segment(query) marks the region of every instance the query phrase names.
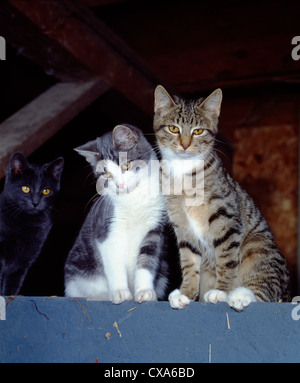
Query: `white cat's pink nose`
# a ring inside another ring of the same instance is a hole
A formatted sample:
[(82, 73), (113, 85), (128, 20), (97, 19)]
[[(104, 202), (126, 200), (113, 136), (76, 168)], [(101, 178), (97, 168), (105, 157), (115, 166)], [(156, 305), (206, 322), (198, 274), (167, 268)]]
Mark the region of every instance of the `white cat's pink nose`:
[(121, 183), (117, 184), (117, 187), (120, 189), (124, 189), (124, 183)]

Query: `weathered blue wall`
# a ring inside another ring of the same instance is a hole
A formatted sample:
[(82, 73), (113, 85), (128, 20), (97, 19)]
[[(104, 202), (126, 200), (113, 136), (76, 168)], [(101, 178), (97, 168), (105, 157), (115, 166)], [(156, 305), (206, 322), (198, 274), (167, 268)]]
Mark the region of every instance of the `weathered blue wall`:
[[(126, 362), (291, 362), (300, 362), (300, 321), (292, 319), (292, 310), (297, 311), (297, 306), (286, 303), (254, 303), (243, 312), (237, 313), (224, 303), (213, 304), (192, 303), (182, 311), (176, 311), (170, 308), (168, 302), (155, 302), (139, 304), (130, 301), (117, 306), (107, 302), (94, 302), (83, 299), (34, 297), (17, 297), (6, 305), (6, 320), (0, 321), (0, 362), (97, 362), (101, 363)], [(114, 325), (116, 321), (119, 333)]]

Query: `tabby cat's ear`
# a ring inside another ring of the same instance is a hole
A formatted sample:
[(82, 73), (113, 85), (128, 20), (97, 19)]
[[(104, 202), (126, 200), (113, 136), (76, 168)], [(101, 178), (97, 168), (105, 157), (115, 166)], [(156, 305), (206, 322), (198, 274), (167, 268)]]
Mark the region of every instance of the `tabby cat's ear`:
[(55, 180), (59, 181), (60, 179), (64, 164), (64, 159), (61, 157), (57, 158), (57, 159), (46, 165), (47, 170), (52, 176)]
[(24, 155), (20, 152), (17, 152), (13, 154), (10, 161), (10, 165), (12, 174), (16, 175), (19, 174), (23, 174), (24, 171), (29, 167), (26, 159)]
[(155, 90), (154, 96), (155, 104), (154, 102), (154, 107), (155, 113), (160, 113), (168, 110), (176, 105), (176, 104), (172, 98), (162, 85), (158, 85)]
[(221, 104), (222, 100), (222, 93), (221, 89), (217, 89), (213, 92), (201, 103), (200, 108), (201, 108), (209, 112), (215, 117), (219, 117), (220, 113)]
[(112, 134), (113, 144), (117, 150), (128, 150), (130, 149), (137, 143), (138, 139), (138, 135), (132, 130), (128, 127), (124, 125), (117, 125), (113, 130)]
[(86, 158), (86, 159), (92, 166), (96, 166), (98, 161), (99, 152), (98, 151), (97, 144), (97, 140), (92, 140), (94, 141), (90, 141), (85, 144), (78, 147), (74, 149), (76, 152)]

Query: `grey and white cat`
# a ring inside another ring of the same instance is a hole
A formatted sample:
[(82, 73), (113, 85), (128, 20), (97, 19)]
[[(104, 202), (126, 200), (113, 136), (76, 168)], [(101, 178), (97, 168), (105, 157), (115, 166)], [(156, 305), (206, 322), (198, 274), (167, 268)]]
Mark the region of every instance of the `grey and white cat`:
[(75, 149), (81, 155), (85, 157), (92, 167), (97, 178), (97, 192), (102, 195), (93, 205), (87, 216), (73, 247), (68, 256), (65, 266), (65, 296), (84, 297), (97, 300), (108, 300), (118, 304), (126, 300), (145, 301), (151, 301), (165, 298), (168, 279), (168, 266), (165, 258), (166, 254), (165, 243), (165, 211), (163, 198), (160, 194), (151, 192), (149, 184), (156, 184), (159, 191), (159, 178), (151, 172), (151, 162), (156, 160), (155, 152), (139, 129), (130, 125), (118, 125), (110, 132)]

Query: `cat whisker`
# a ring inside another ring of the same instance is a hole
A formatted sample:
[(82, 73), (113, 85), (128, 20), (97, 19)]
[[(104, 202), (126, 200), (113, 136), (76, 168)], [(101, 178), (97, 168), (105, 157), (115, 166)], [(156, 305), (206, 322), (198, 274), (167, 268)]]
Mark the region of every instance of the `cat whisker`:
[[(87, 184), (91, 185), (89, 184), (93, 184), (97, 182), (96, 178), (95, 177), (94, 172), (92, 169), (89, 174), (85, 177), (84, 186), (86, 186)], [(90, 179), (92, 180), (89, 180)]]
[(53, 212), (54, 213), (56, 213), (54, 212), (58, 210), (57, 209), (46, 207), (45, 210), (44, 210), (50, 220), (52, 225), (54, 224)]
[(215, 144), (216, 142), (221, 144), (223, 145), (227, 145), (226, 144), (228, 145), (226, 142), (216, 138), (215, 136), (214, 140)]
[(229, 160), (230, 160), (229, 156), (225, 153), (219, 149), (215, 148), (214, 149), (215, 151), (219, 153), (223, 156)]
[(22, 212), (22, 208), (16, 204), (12, 204), (14, 205), (10, 205), (7, 209), (6, 207), (6, 212), (7, 212), (11, 215), (13, 219), (17, 218), (20, 213)]
[(85, 212), (88, 208), (90, 203), (92, 203), (95, 198), (100, 196), (99, 195), (98, 193), (97, 193), (93, 195), (87, 203), (84, 209)]

